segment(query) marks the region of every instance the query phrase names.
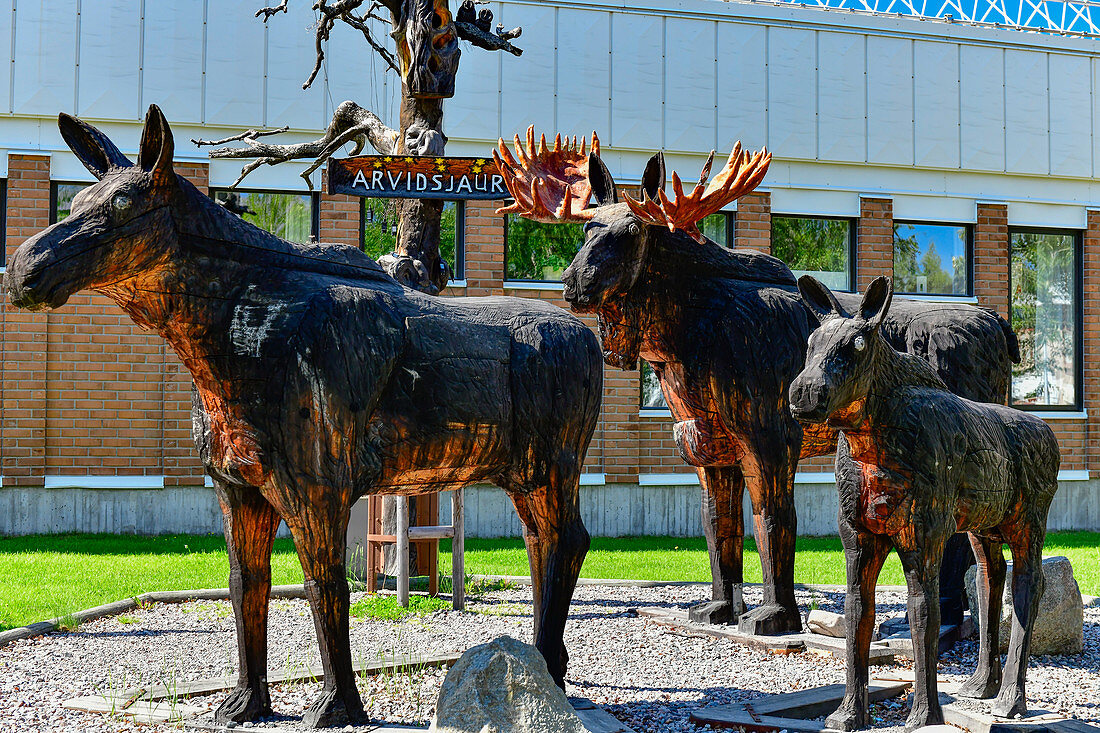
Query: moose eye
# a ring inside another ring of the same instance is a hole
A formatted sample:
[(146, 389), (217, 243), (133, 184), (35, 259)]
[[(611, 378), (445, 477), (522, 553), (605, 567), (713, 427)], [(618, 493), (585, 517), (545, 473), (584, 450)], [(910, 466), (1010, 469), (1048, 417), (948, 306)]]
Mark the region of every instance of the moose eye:
[(637, 236), (640, 232), (640, 228), (638, 224), (631, 222), (628, 227), (628, 232), (630, 236)]
[(866, 344), (863, 335), (857, 335), (854, 340), (853, 343), (854, 348), (858, 351), (864, 351)]
[(112, 207), (117, 212), (123, 212), (129, 209), (131, 205), (131, 201), (129, 197), (124, 194), (116, 194), (112, 199)]

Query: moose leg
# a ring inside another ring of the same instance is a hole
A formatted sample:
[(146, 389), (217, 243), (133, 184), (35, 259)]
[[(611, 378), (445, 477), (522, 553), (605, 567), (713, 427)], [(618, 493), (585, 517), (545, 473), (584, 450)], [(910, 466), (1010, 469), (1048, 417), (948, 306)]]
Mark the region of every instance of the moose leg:
[(943, 725), (944, 719), (937, 688), (937, 671), (940, 621), (939, 590), (940, 561), (948, 533), (936, 535), (929, 533), (917, 537), (916, 546), (899, 551), (908, 587), (908, 610), (914, 653), (914, 689), (910, 714), (906, 722), (906, 730), (910, 731), (929, 725)]
[(726, 624), (739, 618), (746, 610), (742, 595), (743, 575), (743, 539), (744, 531), (742, 506), (744, 483), (744, 477), (740, 467), (702, 467), (697, 469), (702, 487), (702, 524), (707, 543), (712, 573), (712, 600), (689, 608), (689, 619), (697, 623)]
[(847, 577), (847, 590), (845, 602), (846, 634), (846, 684), (845, 695), (840, 706), (828, 719), (825, 728), (850, 731), (866, 728), (868, 723), (868, 681), (869, 649), (874, 631), (875, 611), (875, 591), (879, 574), (891, 547), (888, 538), (858, 530), (842, 519), (840, 531), (845, 554)]
[(237, 634), (239, 657), (239, 679), (236, 687), (215, 712), (215, 722), (220, 723), (242, 723), (270, 715), (271, 709), (267, 678), (267, 619), (271, 580), (270, 560), (273, 541), (281, 518), (274, 509), (254, 488), (225, 485), (215, 481), (216, 492), (222, 509), (230, 567), (229, 586)]
[(992, 714), (1005, 717), (1027, 714), (1025, 687), (1025, 679), (1030, 656), (1030, 645), (1033, 627), (1040, 600), (1044, 591), (1045, 581), (1042, 568), (1042, 549), (1045, 532), (1042, 524), (1034, 528), (1023, 529), (1014, 535), (1010, 545), (1013, 561), (1012, 590), (1012, 625), (1002, 687), (992, 707)]
[(562, 469), (552, 469), (551, 485), (525, 494), (511, 486), (509, 492), (526, 530), (524, 538), (529, 558), (533, 595), (534, 644), (544, 656), (551, 676), (563, 690), (568, 657), (563, 638), (569, 607), (583, 561), (590, 544), (590, 537), (580, 517), (579, 502), (579, 470), (571, 467), (564, 478)]
[(365, 717), (352, 665), (349, 632), (349, 593), (345, 565), (346, 534), (350, 516), (350, 506), (337, 508), (330, 514), (323, 513), (324, 504), (310, 501), (299, 503), (300, 513), (288, 521), (304, 573), (306, 593), (313, 615), (324, 675), (324, 682), (321, 694), (304, 713), (303, 720), (308, 726), (320, 728), (364, 721)]
[(1001, 684), (1002, 674), (999, 646), (999, 632), (1002, 609), (1002, 597), (1006, 568), (1000, 542), (971, 533), (969, 537), (977, 562), (977, 572), (976, 585), (979, 608), (971, 610), (978, 615), (980, 636), (978, 660), (974, 674), (958, 691), (958, 696), (982, 699), (990, 698), (997, 694)]
[(739, 631), (750, 634), (773, 635), (799, 632), (802, 628), (801, 617), (794, 596), (794, 568), (797, 521), (793, 496), (794, 469), (798, 459), (798, 444), (781, 446), (784, 450), (778, 451), (765, 439), (757, 452), (741, 461), (752, 502), (754, 517), (754, 535), (761, 559), (763, 580), (763, 604), (739, 618)]

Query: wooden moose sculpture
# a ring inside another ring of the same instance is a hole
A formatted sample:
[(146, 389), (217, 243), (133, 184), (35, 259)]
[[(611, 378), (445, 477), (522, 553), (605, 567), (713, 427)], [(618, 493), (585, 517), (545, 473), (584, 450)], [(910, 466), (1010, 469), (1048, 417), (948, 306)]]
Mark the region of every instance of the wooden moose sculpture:
[(66, 114), (58, 119), (63, 137), (82, 163), (100, 180), (74, 197), (71, 216), (23, 242), (8, 264), (7, 289), (13, 305), (31, 309), (58, 308), (80, 289), (98, 290), (114, 300), (134, 321), (164, 337), (193, 375), (194, 438), (223, 508), (240, 657), (238, 686), (216, 712), (216, 720), (240, 722), (271, 714), (267, 683), (266, 629), (272, 544), (280, 518), (289, 526), (302, 563), (325, 675), (323, 692), (305, 714), (307, 724), (322, 726), (364, 719), (350, 652), (345, 547), (351, 505), (366, 493), (432, 493), (486, 480), (505, 488), (524, 523), (533, 582), (534, 640), (559, 686), (568, 660), (562, 637), (571, 595), (590, 540), (577, 507), (581, 466), (598, 417), (603, 390), (598, 339), (575, 316), (540, 301), (511, 298), (438, 299), (401, 286), (353, 246), (292, 244), (260, 230), (226, 211), (173, 171), (173, 137), (161, 110), (152, 105), (146, 119), (136, 166), (102, 132)]
[[(875, 279), (851, 314), (819, 281), (805, 275), (798, 281), (803, 300), (824, 319), (821, 327), (811, 335), (804, 368), (790, 385), (790, 407), (795, 418), (813, 424), (824, 422), (841, 431), (836, 456), (840, 530), (847, 562), (847, 688), (841, 707), (829, 718), (825, 727), (853, 731), (867, 726), (868, 653), (875, 620), (875, 582), (892, 546), (901, 557), (909, 592), (908, 606), (915, 654), (914, 698), (906, 729), (944, 723), (936, 686), (939, 621), (938, 590), (940, 562), (947, 539), (957, 531), (967, 531), (978, 560), (981, 633), (977, 670), (960, 693), (984, 699), (997, 694), (992, 713), (1005, 717), (1026, 713), (1025, 678), (1032, 630), (1044, 582), (1041, 559), (1048, 510), (1056, 490), (1060, 456), (1053, 430), (1040, 418), (1002, 405), (977, 403), (954, 395), (926, 361), (895, 351), (881, 332), (890, 307), (893, 287), (885, 277)], [(998, 633), (1006, 568), (1001, 545), (1009, 545), (1013, 559), (1013, 620), (1006, 668), (1002, 682)]]
[[(585, 221), (586, 241), (564, 274), (564, 297), (575, 311), (597, 314), (605, 362), (621, 369), (635, 369), (639, 355), (652, 365), (675, 421), (674, 436), (683, 458), (698, 471), (703, 493), (703, 522), (713, 573), (712, 601), (690, 609), (691, 619), (715, 624), (739, 620), (742, 631), (760, 634), (790, 633), (801, 628), (793, 581), (796, 528), (793, 479), (798, 458), (828, 454), (836, 448), (835, 430), (824, 426), (800, 427), (787, 410), (787, 387), (803, 365), (807, 339), (818, 323), (816, 314), (802, 304), (792, 272), (777, 258), (750, 250), (730, 250), (702, 237), (695, 223), (753, 189), (764, 177), (771, 157), (764, 151), (750, 155), (737, 146), (721, 171), (708, 184), (713, 152), (698, 185), (688, 194), (677, 174), (672, 174), (674, 198), (666, 196), (663, 154), (652, 156), (642, 178), (641, 200), (620, 201), (616, 185), (595, 149), (586, 156), (576, 146), (548, 145), (529, 129), (525, 145), (516, 137), (514, 156), (502, 140), (494, 157), (516, 203), (503, 210), (543, 221)], [(883, 335), (897, 348), (923, 356), (958, 394), (984, 401), (1005, 401), (1012, 362), (1020, 359), (1015, 336), (1006, 322), (990, 312), (973, 306), (909, 302), (899, 302), (883, 327)], [(741, 594), (743, 529), (742, 492), (748, 485), (764, 579), (764, 604), (746, 614)]]

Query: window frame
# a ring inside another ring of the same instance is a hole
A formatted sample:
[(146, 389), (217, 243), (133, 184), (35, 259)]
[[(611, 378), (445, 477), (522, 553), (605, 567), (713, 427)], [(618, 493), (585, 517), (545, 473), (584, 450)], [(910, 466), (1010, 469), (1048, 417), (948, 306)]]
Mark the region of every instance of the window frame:
[[(452, 283), (465, 281), (465, 243), (466, 201), (461, 199), (447, 199), (444, 203), (454, 203), (456, 208), (455, 231), (455, 261), (453, 265)], [(358, 238), (360, 251), (362, 250), (365, 233), (367, 203), (370, 197), (361, 197), (359, 211), (359, 234)]]
[(1009, 406), (1022, 411), (1039, 413), (1079, 412), (1084, 409), (1083, 380), (1084, 335), (1083, 300), (1083, 251), (1084, 231), (1075, 229), (1054, 227), (1009, 226), (1007, 232), (1008, 266), (1008, 292), (1009, 324), (1011, 328), (1011, 316), (1013, 285), (1012, 270), (1012, 238), (1015, 233), (1028, 234), (1073, 236), (1074, 260), (1073, 265), (1075, 306), (1073, 310), (1075, 331), (1074, 338), (1074, 403), (1058, 405), (1031, 405), (1014, 403), (1012, 396), (1012, 379), (1010, 374), (1008, 401)]
[[(769, 219), (769, 241), (771, 245), (771, 253), (777, 258), (781, 259), (775, 252), (774, 227), (774, 220), (778, 218), (785, 219), (801, 219), (843, 221), (848, 223), (847, 251), (848, 249), (847, 275), (849, 282), (849, 287), (838, 292), (853, 293), (857, 292), (856, 259), (858, 248), (857, 234), (858, 218), (847, 216), (836, 216), (813, 214), (799, 214), (777, 213), (773, 212)], [(788, 268), (793, 270), (789, 262), (783, 261)]]
[(7, 239), (6, 234), (7, 212), (7, 178), (0, 178), (0, 230), (4, 235), (0, 240), (0, 272), (6, 271), (6, 257)]
[(221, 186), (210, 186), (207, 190), (207, 196), (217, 204), (216, 193), (221, 192), (229, 192), (249, 194), (285, 194), (295, 196), (306, 196), (310, 197), (311, 213), (311, 228), (310, 237), (312, 242), (318, 242), (320, 233), (320, 194), (316, 191), (284, 189), (248, 188), (239, 187), (233, 188)]
[(975, 227), (974, 223), (900, 219), (892, 220), (891, 277), (892, 281), (896, 281), (894, 274), (894, 243), (896, 236), (896, 226), (901, 225), (960, 227), (966, 230), (966, 241), (967, 275), (966, 292), (962, 294), (948, 293), (922, 293), (895, 291), (896, 296), (916, 296), (921, 298), (948, 299), (974, 298), (974, 231)]

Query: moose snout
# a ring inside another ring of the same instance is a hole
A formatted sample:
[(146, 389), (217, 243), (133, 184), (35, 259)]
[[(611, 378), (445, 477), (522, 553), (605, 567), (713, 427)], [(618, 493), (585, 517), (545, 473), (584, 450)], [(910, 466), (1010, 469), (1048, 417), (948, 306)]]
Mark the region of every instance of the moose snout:
[(790, 409), (793, 417), (800, 422), (813, 423), (824, 423), (828, 417), (826, 405), (826, 396), (827, 390), (824, 381), (815, 379), (800, 374), (791, 384), (789, 390), (789, 397)]
[(572, 306), (583, 305), (585, 300), (580, 293), (577, 284), (577, 271), (572, 263), (564, 271), (562, 279), (564, 287), (563, 294), (564, 299)]

